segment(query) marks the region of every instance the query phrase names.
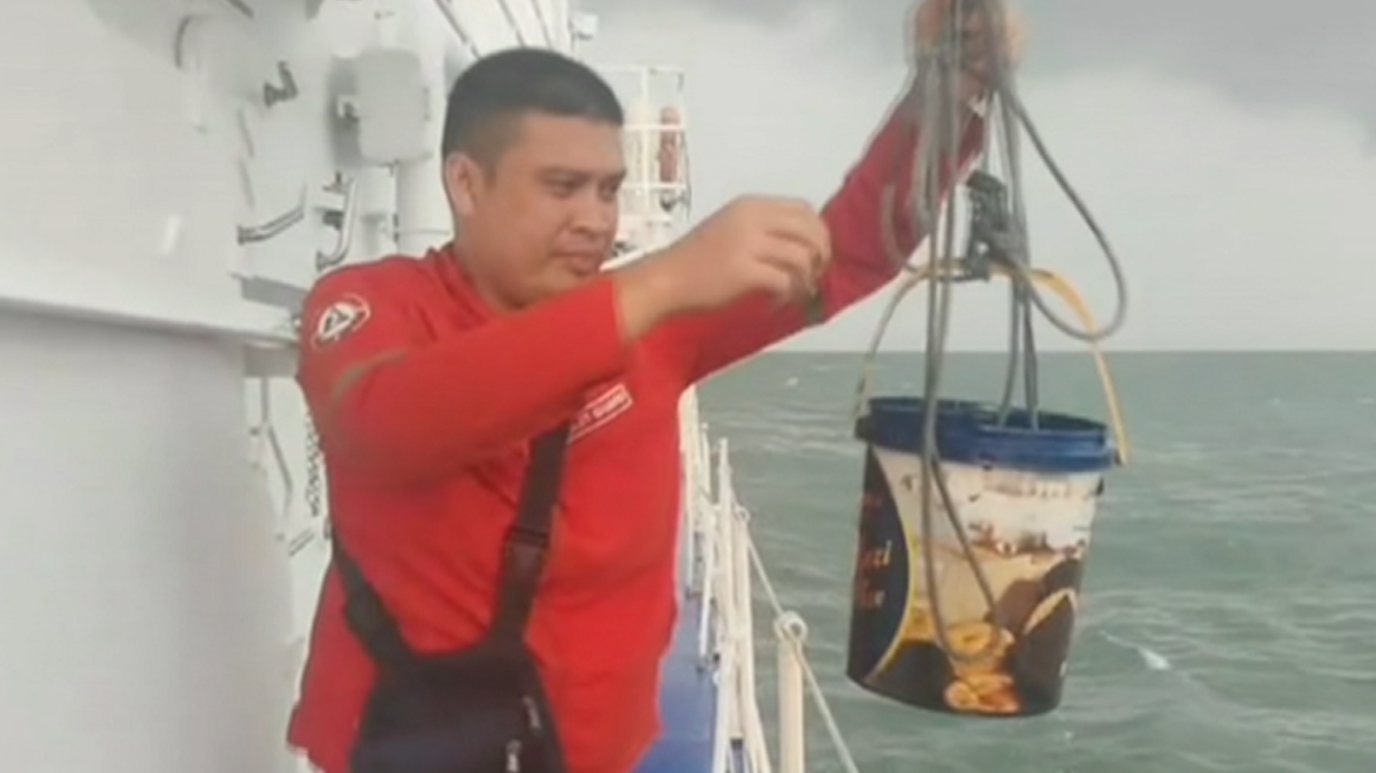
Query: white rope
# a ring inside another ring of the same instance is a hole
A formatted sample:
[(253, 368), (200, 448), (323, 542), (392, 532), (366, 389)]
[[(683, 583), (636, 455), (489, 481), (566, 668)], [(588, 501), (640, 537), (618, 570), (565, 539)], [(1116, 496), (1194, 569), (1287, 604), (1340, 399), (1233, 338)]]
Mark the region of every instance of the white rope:
[[(778, 633), (792, 648), (803, 673), (810, 694), (817, 709), (821, 716), (844, 769), (848, 773), (859, 773), (854, 757), (829, 705), (820, 684), (807, 658), (803, 644), (794, 633), (785, 627)], [(749, 533), (745, 530), (746, 542), (753, 567), (777, 619), (787, 613), (768, 575), (761, 557)], [(736, 517), (749, 521), (750, 513), (745, 507), (737, 505)]]

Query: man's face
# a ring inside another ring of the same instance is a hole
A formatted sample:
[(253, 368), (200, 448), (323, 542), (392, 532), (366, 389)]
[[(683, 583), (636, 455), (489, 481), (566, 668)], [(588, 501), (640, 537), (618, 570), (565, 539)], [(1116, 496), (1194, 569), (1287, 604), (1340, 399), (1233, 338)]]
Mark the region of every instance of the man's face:
[(481, 292), (493, 303), (508, 310), (520, 308), (575, 287), (597, 276), (612, 250), (618, 223), (618, 193), (625, 174), (620, 129), (612, 124), (586, 119), (530, 113), (515, 121), (516, 132), (487, 171), (461, 154), (446, 160), (446, 176), (459, 225), (462, 260)]

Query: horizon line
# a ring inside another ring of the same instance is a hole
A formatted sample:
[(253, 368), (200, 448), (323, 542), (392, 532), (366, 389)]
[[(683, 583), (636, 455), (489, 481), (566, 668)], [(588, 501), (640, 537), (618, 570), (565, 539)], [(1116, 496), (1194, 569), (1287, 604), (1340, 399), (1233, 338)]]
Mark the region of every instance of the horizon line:
[[(1373, 349), (1360, 348), (1189, 348), (1125, 347), (1121, 348), (1101, 348), (1104, 355), (1129, 354), (1198, 354), (1202, 355), (1239, 354), (1374, 354)], [(762, 353), (775, 354), (866, 354), (866, 349), (834, 348), (801, 348), (781, 347), (769, 349)], [(1038, 347), (1037, 354), (1065, 354), (1084, 355), (1092, 353), (1085, 347), (1064, 347), (1042, 348)], [(947, 349), (947, 354), (976, 354), (1007, 355), (1008, 349), (982, 348)], [(923, 354), (925, 350), (918, 348), (884, 348), (877, 354)]]

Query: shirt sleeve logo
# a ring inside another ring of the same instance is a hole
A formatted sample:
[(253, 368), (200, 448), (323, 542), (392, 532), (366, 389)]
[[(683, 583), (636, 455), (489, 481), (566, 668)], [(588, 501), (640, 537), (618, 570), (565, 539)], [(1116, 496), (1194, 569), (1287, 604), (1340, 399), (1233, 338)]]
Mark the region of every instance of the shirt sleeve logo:
[(325, 308), (317, 318), (312, 338), (313, 345), (319, 349), (334, 344), (363, 327), (372, 315), (369, 304), (359, 296), (350, 294), (338, 299)]
[(585, 405), (574, 418), (571, 425), (570, 442), (581, 438), (607, 425), (630, 410), (635, 402), (626, 384), (618, 382), (589, 401)]

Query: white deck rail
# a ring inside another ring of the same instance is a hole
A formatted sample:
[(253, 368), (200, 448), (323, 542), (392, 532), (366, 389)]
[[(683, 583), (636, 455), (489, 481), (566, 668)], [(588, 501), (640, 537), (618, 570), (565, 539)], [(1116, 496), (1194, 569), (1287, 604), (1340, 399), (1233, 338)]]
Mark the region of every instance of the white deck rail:
[[(706, 424), (700, 418), (696, 392), (688, 392), (681, 407), (681, 428), (684, 456), (686, 526), (684, 556), (690, 568), (685, 581), (702, 593), (702, 620), (699, 654), (705, 662), (718, 663), (717, 743), (712, 773), (774, 773), (773, 759), (777, 759), (777, 773), (803, 773), (806, 768), (806, 716), (804, 696), (811, 696), (847, 773), (857, 773), (857, 767), (806, 656), (807, 627), (801, 617), (783, 606), (750, 534), (750, 511), (739, 502), (734, 486), (727, 440), (721, 438), (713, 451)], [(771, 627), (778, 648), (778, 754), (771, 758), (756, 691), (753, 580), (758, 579), (772, 615)]]

